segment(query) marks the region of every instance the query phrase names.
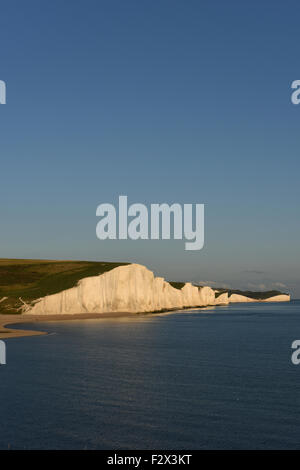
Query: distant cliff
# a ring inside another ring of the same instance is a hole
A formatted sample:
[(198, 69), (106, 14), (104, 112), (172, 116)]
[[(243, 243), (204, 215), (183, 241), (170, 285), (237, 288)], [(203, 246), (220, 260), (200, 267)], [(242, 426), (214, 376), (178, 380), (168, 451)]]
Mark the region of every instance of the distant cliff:
[[(258, 300), (237, 294), (228, 295), (228, 292), (217, 293), (209, 286), (200, 287), (187, 283), (175, 287), (160, 277), (155, 277), (153, 273), (144, 266), (137, 264), (131, 264), (118, 267), (102, 274), (81, 279), (75, 286), (57, 293), (45, 296), (30, 303), (23, 303), (22, 312), (29, 314), (66, 314), (89, 313), (124, 312), (140, 313), (162, 311), (167, 310), (227, 304), (231, 302), (253, 302)], [(289, 301), (291, 296), (282, 294), (262, 301)]]

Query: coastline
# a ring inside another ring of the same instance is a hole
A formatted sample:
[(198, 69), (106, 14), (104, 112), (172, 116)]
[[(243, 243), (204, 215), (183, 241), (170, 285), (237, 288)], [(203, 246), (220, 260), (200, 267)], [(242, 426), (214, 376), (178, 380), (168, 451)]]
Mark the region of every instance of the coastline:
[[(45, 322), (70, 321), (80, 320), (99, 319), (132, 318), (141, 315), (172, 313), (184, 310), (192, 310), (199, 309), (204, 310), (222, 306), (227, 306), (230, 304), (222, 304), (218, 304), (203, 306), (192, 306), (180, 308), (175, 308), (163, 309), (150, 312), (116, 312), (94, 313), (62, 314), (0, 314), (0, 340), (21, 337), (47, 335), (47, 332), (34, 330), (11, 329), (9, 326), (14, 326), (20, 324), (40, 323)], [(264, 303), (267, 301), (257, 300), (252, 303)], [(234, 301), (233, 305), (239, 303)]]
[[(29, 314), (0, 314), (0, 340), (1, 340), (19, 337), (34, 336), (47, 335), (47, 332), (34, 330), (25, 330), (8, 327), (20, 324), (41, 323), (46, 322), (69, 321), (97, 319), (105, 319), (132, 318), (138, 315), (149, 315), (156, 314), (173, 313), (180, 310), (194, 310), (196, 307), (185, 307), (182, 309), (163, 309), (158, 311), (134, 313), (132, 312), (117, 312), (95, 313), (64, 314), (39, 315)], [(210, 308), (207, 306), (203, 307), (197, 307), (203, 309)], [(209, 307), (215, 307), (214, 305)]]
[(108, 319), (132, 317), (136, 316), (136, 313), (124, 312), (110, 312), (106, 313), (92, 313), (68, 314), (38, 315), (30, 315), (16, 314), (0, 315), (0, 340), (1, 340), (19, 337), (34, 336), (46, 335), (48, 332), (31, 330), (13, 329), (9, 328), (9, 326), (14, 326), (19, 324), (23, 324), (49, 322), (66, 321), (90, 319)]

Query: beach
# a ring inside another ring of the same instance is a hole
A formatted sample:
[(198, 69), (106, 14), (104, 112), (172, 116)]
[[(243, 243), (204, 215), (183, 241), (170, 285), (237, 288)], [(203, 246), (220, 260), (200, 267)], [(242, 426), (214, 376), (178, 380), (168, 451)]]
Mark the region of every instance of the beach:
[(111, 312), (107, 313), (68, 314), (62, 315), (63, 314), (43, 315), (17, 314), (0, 315), (0, 339), (6, 339), (18, 337), (33, 336), (48, 334), (43, 331), (26, 330), (11, 328), (8, 327), (18, 324), (44, 322), (70, 321), (74, 320), (97, 319), (112, 319), (119, 318), (136, 316), (136, 313), (124, 312)]

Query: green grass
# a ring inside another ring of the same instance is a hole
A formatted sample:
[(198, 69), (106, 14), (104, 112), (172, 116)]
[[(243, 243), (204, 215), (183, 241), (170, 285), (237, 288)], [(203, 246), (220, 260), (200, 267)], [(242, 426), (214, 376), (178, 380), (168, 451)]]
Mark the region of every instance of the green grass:
[(184, 287), (185, 283), (183, 282), (181, 282), (169, 281), (169, 284), (173, 287), (179, 290), (183, 288), (181, 287)]
[[(80, 279), (101, 274), (114, 268), (128, 263), (100, 262), (78, 261), (27, 260), (17, 259), (0, 259), (0, 300), (4, 297), (8, 298), (0, 303), (0, 314), (14, 314), (21, 313), (17, 310), (23, 303), (18, 299), (21, 297), (23, 301), (28, 302), (75, 286)], [(282, 294), (282, 292), (276, 291), (260, 292), (220, 289), (216, 289), (216, 297), (227, 291), (229, 295), (235, 293), (262, 300), (272, 296)], [(180, 289), (184, 286), (185, 282), (169, 282), (173, 287)]]
[(78, 261), (27, 260), (11, 259), (0, 259), (0, 300), (4, 297), (9, 297), (0, 303), (0, 314), (12, 314), (19, 313), (17, 309), (22, 304), (19, 297), (26, 302), (70, 288), (76, 285), (79, 280), (85, 277), (95, 276), (103, 273), (121, 265), (125, 265), (129, 263), (98, 262)]
[[(181, 290), (184, 286), (187, 283), (185, 282), (169, 281), (167, 281), (171, 286), (179, 290)], [(196, 287), (200, 287), (200, 286), (194, 283), (191, 283), (192, 285)]]

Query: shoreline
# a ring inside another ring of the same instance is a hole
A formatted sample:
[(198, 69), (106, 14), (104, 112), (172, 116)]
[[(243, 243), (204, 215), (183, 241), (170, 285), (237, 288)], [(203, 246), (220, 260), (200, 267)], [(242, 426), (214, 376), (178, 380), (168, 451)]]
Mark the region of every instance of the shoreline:
[(134, 313), (130, 312), (117, 312), (95, 313), (64, 314), (41, 315), (21, 314), (0, 314), (0, 340), (20, 337), (35, 336), (47, 335), (48, 333), (44, 331), (30, 330), (25, 330), (14, 328), (8, 328), (20, 324), (41, 323), (46, 322), (69, 321), (97, 319), (105, 319), (132, 318), (141, 315), (147, 315), (169, 313), (174, 313), (183, 310), (205, 309), (209, 307), (208, 305), (204, 307), (185, 307), (181, 309), (163, 309), (158, 311)]
[(130, 318), (136, 317), (138, 315), (145, 315), (163, 313), (173, 313), (177, 311), (183, 310), (206, 309), (208, 306), (200, 307), (184, 307), (181, 309), (163, 309), (158, 311), (134, 313), (130, 312), (117, 312), (95, 313), (64, 314), (53, 314), (49, 315), (39, 314), (0, 314), (0, 340), (21, 337), (47, 335), (47, 332), (34, 330), (25, 330), (14, 328), (8, 328), (20, 324), (41, 323), (46, 322), (69, 321), (97, 319), (105, 319)]
[(110, 312), (106, 313), (63, 314), (43, 315), (30, 315), (16, 314), (0, 315), (0, 340), (21, 337), (47, 335), (48, 333), (43, 331), (27, 330), (9, 328), (10, 326), (14, 326), (20, 324), (24, 324), (48, 322), (67, 321), (95, 319), (108, 319), (132, 317), (141, 314), (126, 312)]
[[(48, 333), (44, 331), (30, 330), (25, 330), (14, 328), (9, 328), (10, 326), (14, 326), (20, 324), (41, 323), (46, 322), (69, 321), (97, 319), (104, 319), (131, 318), (141, 315), (172, 313), (179, 312), (183, 310), (192, 310), (199, 309), (204, 310), (219, 307), (223, 307), (231, 304), (216, 304), (214, 305), (201, 306), (197, 307), (184, 307), (180, 309), (175, 308), (173, 309), (163, 309), (158, 311), (134, 313), (130, 312), (117, 312), (95, 313), (63, 314), (52, 314), (48, 315), (40, 314), (0, 314), (0, 340), (20, 337), (48, 335)], [(264, 303), (266, 302), (257, 300), (252, 303)], [(230, 305), (237, 305), (235, 302)]]

